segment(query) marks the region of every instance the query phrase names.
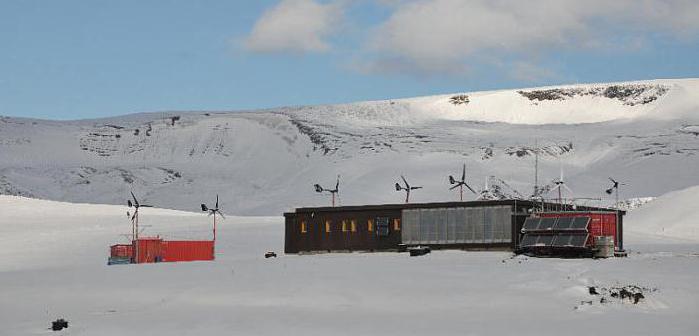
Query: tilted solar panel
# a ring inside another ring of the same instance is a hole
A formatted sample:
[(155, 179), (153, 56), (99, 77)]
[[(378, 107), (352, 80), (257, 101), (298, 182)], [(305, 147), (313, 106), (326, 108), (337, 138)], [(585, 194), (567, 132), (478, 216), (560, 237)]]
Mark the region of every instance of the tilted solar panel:
[(585, 247), (585, 244), (587, 240), (587, 235), (575, 235), (573, 236), (572, 236), (570, 241), (570, 245), (576, 247)]
[(555, 227), (556, 230), (569, 230), (573, 224), (574, 220), (574, 217), (561, 217), (560, 219), (559, 217)]
[(539, 236), (538, 235), (530, 234), (525, 234), (523, 237), (521, 243), (520, 241), (520, 246), (524, 247), (529, 246), (533, 246), (535, 245), (537, 241)]
[(584, 217), (575, 217), (573, 223), (571, 227), (571, 229), (578, 230), (586, 230), (591, 219), (591, 218), (586, 216)]
[(524, 231), (532, 231), (537, 230), (538, 227), (540, 222), (540, 218), (526, 218), (526, 219), (522, 227), (523, 232)]
[(550, 235), (540, 235), (538, 240), (537, 241), (536, 246), (551, 246), (554, 236)]
[(554, 228), (557, 218), (551, 217), (547, 217), (545, 218), (541, 218), (541, 221), (539, 225), (538, 230), (551, 230)]
[(570, 244), (571, 235), (563, 234), (559, 234), (561, 235), (556, 235), (553, 240), (552, 245), (556, 247), (562, 247), (569, 246)]

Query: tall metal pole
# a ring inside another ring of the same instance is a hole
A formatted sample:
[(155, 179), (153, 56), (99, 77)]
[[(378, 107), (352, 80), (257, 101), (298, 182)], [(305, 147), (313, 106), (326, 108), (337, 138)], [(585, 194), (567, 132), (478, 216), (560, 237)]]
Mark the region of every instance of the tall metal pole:
[(615, 206), (616, 210), (615, 227), (616, 225), (615, 234), (615, 245), (618, 251), (619, 247), (619, 238), (618, 240), (619, 234), (619, 191), (618, 185), (615, 189), (615, 202), (616, 200)]
[(410, 188), (408, 187), (406, 190), (406, 200), (405, 202), (406, 204), (409, 203)]
[(335, 193), (333, 192), (331, 192), (332, 196), (332, 207), (335, 207)]
[(537, 196), (538, 194), (538, 140), (536, 140), (535, 143), (535, 172), (534, 191), (534, 195)]
[(460, 185), (460, 201), (463, 201), (463, 185)]
[(139, 256), (138, 252), (139, 248), (138, 247), (139, 243), (138, 234), (138, 229), (139, 231), (138, 224), (139, 216), (138, 212), (138, 208), (136, 208), (135, 219), (135, 244), (134, 248), (135, 254), (135, 263), (139, 263)]

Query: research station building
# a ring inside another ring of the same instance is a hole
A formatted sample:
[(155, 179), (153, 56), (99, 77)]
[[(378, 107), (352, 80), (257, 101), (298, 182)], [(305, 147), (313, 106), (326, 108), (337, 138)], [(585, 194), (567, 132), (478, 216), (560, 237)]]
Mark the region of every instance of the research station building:
[[(285, 213), (285, 253), (297, 253), (347, 251), (396, 251), (409, 246), (429, 246), (434, 249), (516, 250), (524, 248), (541, 249), (570, 248), (586, 248), (592, 245), (594, 236), (605, 236), (613, 238), (615, 250), (623, 251), (623, 212), (605, 208), (576, 206), (511, 199), (507, 200), (397, 204), (330, 207), (316, 207), (298, 208), (293, 212)], [(579, 220), (558, 219), (580, 216)], [(545, 220), (534, 220), (542, 217), (553, 218)]]

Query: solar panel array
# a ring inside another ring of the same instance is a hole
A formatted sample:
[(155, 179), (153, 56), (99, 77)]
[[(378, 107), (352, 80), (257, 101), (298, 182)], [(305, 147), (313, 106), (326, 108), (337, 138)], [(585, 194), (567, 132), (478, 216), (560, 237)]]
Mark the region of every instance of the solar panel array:
[(591, 218), (586, 216), (581, 217), (553, 217), (527, 218), (522, 227), (522, 232), (547, 231), (586, 231)]
[(555, 235), (547, 234), (525, 234), (520, 243), (520, 247), (581, 247), (579, 248), (585, 247), (585, 245), (589, 234), (553, 234)]
[(523, 236), (520, 242), (520, 247), (573, 247), (580, 248), (585, 247), (588, 237), (588, 228), (591, 218), (586, 215), (581, 217), (549, 217), (527, 218), (522, 227)]

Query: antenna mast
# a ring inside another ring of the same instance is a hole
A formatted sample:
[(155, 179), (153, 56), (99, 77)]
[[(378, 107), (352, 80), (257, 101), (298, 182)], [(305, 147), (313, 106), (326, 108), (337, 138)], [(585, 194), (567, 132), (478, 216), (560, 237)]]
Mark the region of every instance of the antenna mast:
[(537, 196), (539, 191), (538, 184), (538, 163), (539, 159), (538, 154), (539, 150), (538, 145), (538, 139), (536, 139), (535, 142), (535, 147), (534, 151), (535, 157), (535, 168), (534, 187), (534, 195)]

